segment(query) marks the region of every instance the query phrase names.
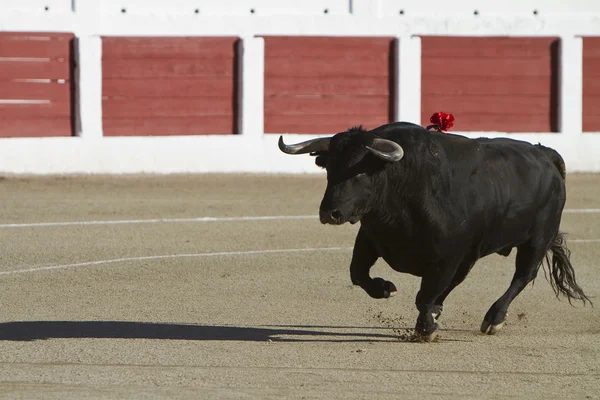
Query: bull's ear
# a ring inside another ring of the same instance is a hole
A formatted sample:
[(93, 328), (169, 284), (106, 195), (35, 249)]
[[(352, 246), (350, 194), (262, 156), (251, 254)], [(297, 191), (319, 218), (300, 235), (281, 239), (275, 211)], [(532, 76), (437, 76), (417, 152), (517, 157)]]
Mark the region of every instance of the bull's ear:
[(328, 152), (315, 152), (311, 153), (311, 156), (316, 156), (315, 160), (315, 164), (319, 167), (322, 168), (326, 168), (326, 167), (328, 160)]

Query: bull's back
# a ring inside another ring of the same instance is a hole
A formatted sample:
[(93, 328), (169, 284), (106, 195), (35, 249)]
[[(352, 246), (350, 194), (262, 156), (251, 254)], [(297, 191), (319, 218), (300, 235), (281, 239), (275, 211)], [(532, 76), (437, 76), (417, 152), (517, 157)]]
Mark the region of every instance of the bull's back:
[(470, 177), (465, 176), (466, 168), (459, 172), (459, 180), (468, 187), (468, 214), (471, 221), (470, 228), (477, 233), (481, 255), (489, 254), (527, 241), (541, 219), (546, 220), (558, 217), (557, 224), (566, 199), (564, 182), (560, 171), (550, 157), (540, 148), (527, 143), (503, 139), (482, 139), (477, 141), (476, 154), (472, 157), (477, 161), (471, 166)]
[[(564, 181), (553, 157), (541, 147), (525, 142), (502, 138), (498, 139), (471, 139), (458, 135), (424, 131), (421, 127), (406, 124), (402, 125), (395, 124), (386, 127), (380, 134), (399, 143), (405, 148), (406, 154), (403, 166), (389, 176), (392, 182), (397, 176), (404, 188), (410, 188), (413, 206), (408, 213), (399, 212), (398, 236), (407, 241), (414, 240), (415, 248), (426, 248), (435, 257), (445, 257), (451, 253), (472, 254), (474, 259), (518, 244), (526, 240), (537, 220), (548, 213), (559, 219), (565, 200)], [(425, 225), (417, 232), (406, 231), (404, 225), (413, 222), (416, 217)], [(397, 250), (403, 256), (412, 253), (412, 249)], [(372, 237), (390, 237), (378, 233)], [(390, 253), (397, 252), (390, 246)]]

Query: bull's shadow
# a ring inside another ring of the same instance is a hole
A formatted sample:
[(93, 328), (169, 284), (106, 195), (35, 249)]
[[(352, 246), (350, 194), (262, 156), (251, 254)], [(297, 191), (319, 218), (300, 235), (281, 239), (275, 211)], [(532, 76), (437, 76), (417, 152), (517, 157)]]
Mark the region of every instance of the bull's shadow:
[[(211, 341), (255, 341), (318, 342), (371, 342), (397, 340), (397, 335), (373, 332), (374, 328), (338, 327), (332, 326), (324, 327), (302, 326), (267, 326), (247, 327), (228, 325), (206, 325), (108, 321), (25, 321), (0, 323), (0, 341), (28, 341), (52, 339), (83, 339), (88, 338), (111, 339), (147, 339), (170, 340)], [(351, 333), (348, 329), (356, 330), (361, 328), (361, 332)]]

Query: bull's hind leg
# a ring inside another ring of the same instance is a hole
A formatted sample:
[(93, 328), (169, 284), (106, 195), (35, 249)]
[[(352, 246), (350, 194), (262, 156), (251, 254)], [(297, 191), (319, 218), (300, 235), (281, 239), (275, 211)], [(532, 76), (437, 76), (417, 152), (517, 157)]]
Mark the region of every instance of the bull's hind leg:
[(510, 304), (517, 296), (536, 276), (540, 265), (548, 249), (548, 243), (534, 245), (531, 240), (518, 246), (518, 250), (516, 258), (516, 270), (508, 290), (493, 304), (486, 314), (483, 322), (481, 326), (481, 332), (492, 335), (502, 328)]
[(364, 232), (361, 227), (358, 233), (356, 239), (350, 268), (350, 272), (352, 283), (359, 286), (370, 296), (377, 299), (384, 298), (388, 298), (396, 293), (397, 290), (394, 284), (381, 278), (371, 278), (369, 274), (370, 269), (376, 262), (379, 256), (370, 238)]

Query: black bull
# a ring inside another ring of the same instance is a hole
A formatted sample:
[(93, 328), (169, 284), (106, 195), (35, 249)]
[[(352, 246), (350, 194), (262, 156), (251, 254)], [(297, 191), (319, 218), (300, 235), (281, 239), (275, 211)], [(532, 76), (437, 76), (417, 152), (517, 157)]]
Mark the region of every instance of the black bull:
[(422, 277), (420, 289), (416, 297), (416, 305), (419, 313), (415, 332), (426, 339), (433, 339), (444, 300), (453, 289), (463, 281), (477, 260), (492, 253), (508, 256), (513, 247), (517, 247), (516, 270), (509, 289), (490, 307), (480, 328), (483, 333), (494, 334), (502, 327), (510, 303), (537, 274), (545, 258), (552, 286), (557, 296), (561, 294), (585, 302), (589, 300), (577, 283), (563, 236), (558, 230), (566, 198), (564, 162), (558, 152), (546, 147), (509, 139), (470, 139), (462, 136), (428, 131), (417, 125), (400, 122), (382, 126), (370, 131), (354, 128), (331, 137), (315, 139), (293, 145), (286, 145), (280, 137), (279, 148), (287, 154), (310, 154), (316, 157), (316, 165), (327, 169), (327, 187), (320, 206), (321, 223), (336, 224), (360, 222), (350, 267), (351, 280), (374, 298), (386, 298), (397, 292), (394, 284), (379, 278), (371, 278), (368, 272), (380, 256), (395, 270)]

